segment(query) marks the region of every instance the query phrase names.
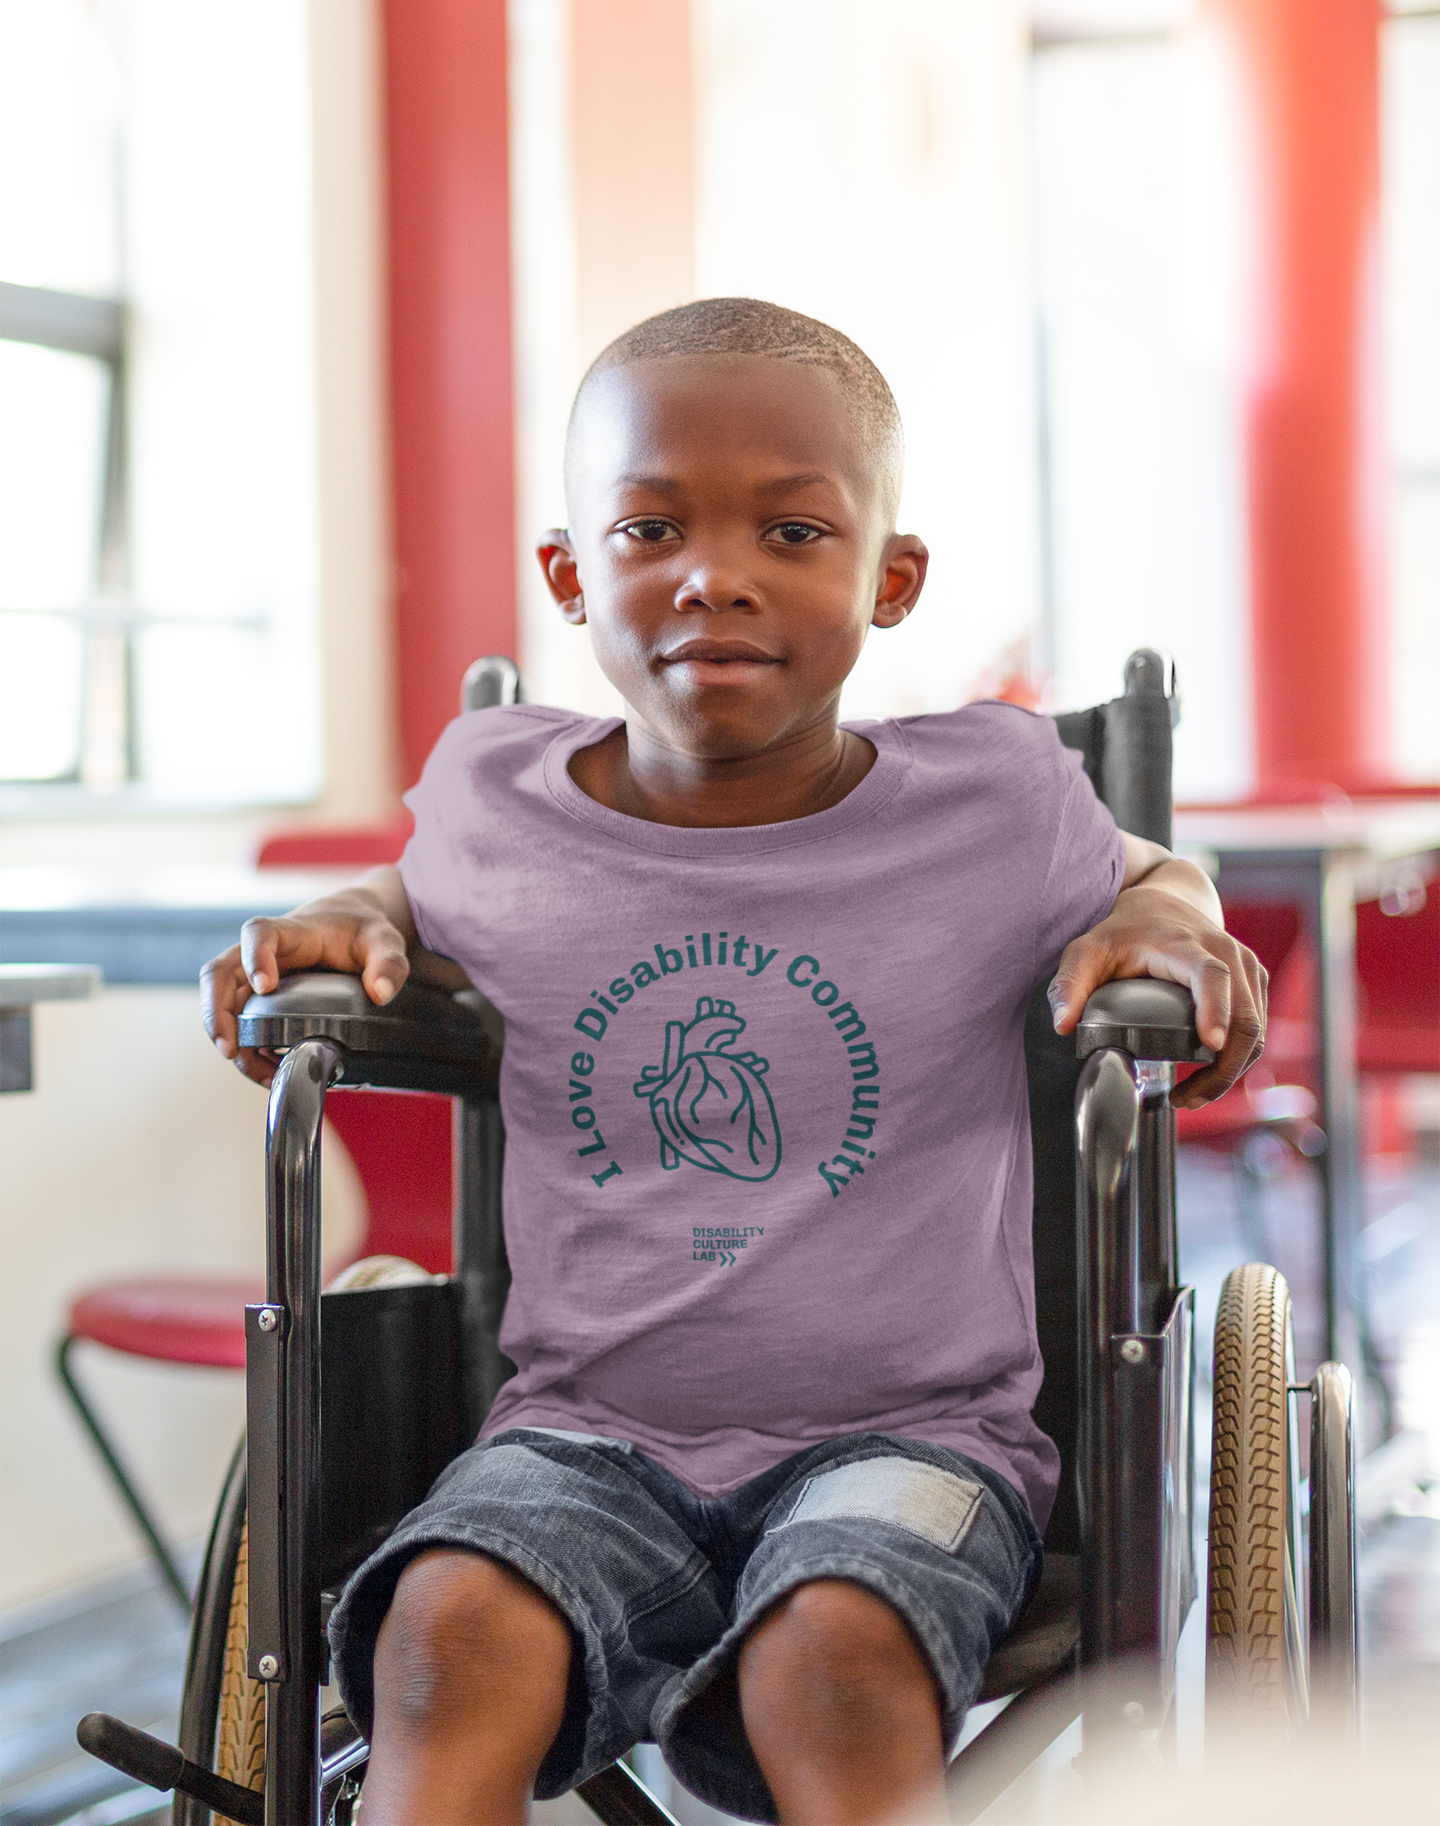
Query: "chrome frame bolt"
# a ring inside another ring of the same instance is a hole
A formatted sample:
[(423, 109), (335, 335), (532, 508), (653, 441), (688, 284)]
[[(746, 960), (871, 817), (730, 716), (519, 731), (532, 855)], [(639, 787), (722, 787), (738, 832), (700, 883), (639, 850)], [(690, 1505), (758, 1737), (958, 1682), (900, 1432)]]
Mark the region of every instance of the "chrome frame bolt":
[(279, 1673), (279, 1663), (277, 1657), (271, 1654), (265, 1654), (260, 1657), (257, 1664), (259, 1675), (262, 1680), (273, 1680)]
[(1137, 1338), (1128, 1338), (1122, 1344), (1120, 1350), (1121, 1357), (1128, 1365), (1137, 1365), (1144, 1361), (1146, 1354), (1146, 1346)]
[(259, 1312), (257, 1322), (259, 1329), (263, 1332), (270, 1332), (275, 1330), (279, 1322), (277, 1309), (270, 1307), (265, 1307)]

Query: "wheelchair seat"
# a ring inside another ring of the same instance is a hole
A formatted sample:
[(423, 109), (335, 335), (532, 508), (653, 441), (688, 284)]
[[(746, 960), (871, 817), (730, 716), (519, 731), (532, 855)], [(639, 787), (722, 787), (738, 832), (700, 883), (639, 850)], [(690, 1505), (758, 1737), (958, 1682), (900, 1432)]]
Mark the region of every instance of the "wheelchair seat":
[(1038, 1585), (1023, 1615), (986, 1664), (976, 1704), (1000, 1699), (1033, 1688), (1072, 1664), (1077, 1656), (1081, 1635), (1080, 1590), (1081, 1561), (1078, 1555), (1047, 1553)]

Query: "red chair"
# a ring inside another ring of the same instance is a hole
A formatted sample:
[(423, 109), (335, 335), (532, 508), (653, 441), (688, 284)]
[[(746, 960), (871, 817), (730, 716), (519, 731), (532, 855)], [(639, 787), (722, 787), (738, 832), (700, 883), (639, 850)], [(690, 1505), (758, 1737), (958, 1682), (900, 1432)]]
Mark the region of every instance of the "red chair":
[[(264, 1299), (264, 1284), (231, 1276), (153, 1272), (113, 1279), (82, 1292), (72, 1304), (56, 1356), (58, 1378), (147, 1543), (165, 1582), (188, 1612), (192, 1598), (173, 1551), (75, 1374), (73, 1352), (81, 1341), (150, 1360), (221, 1369), (242, 1369), (245, 1363), (244, 1306)], [(449, 1098), (419, 1094), (402, 1096), (355, 1089), (327, 1098), (326, 1119), (351, 1156), (367, 1196), (369, 1218), (356, 1257), (384, 1255), (407, 1258), (432, 1274), (451, 1271), (451, 1111)], [(260, 850), (259, 866), (342, 865), (368, 866), (397, 860), (410, 829), (407, 821), (371, 830), (309, 833), (272, 839)]]
[(1358, 907), (1356, 941), (1358, 992), (1357, 1058), (1361, 1073), (1440, 1073), (1440, 873), (1430, 857), (1425, 868), (1418, 865), (1408, 883)]

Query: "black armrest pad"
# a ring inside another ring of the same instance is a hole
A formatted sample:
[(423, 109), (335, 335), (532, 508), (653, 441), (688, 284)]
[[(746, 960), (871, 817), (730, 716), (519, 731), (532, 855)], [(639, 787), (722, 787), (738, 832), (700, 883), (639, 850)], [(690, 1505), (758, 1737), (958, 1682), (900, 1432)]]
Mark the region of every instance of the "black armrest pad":
[(1194, 1024), (1194, 1005), (1190, 992), (1181, 985), (1148, 977), (1108, 981), (1091, 994), (1076, 1030), (1076, 1051), (1080, 1058), (1105, 1048), (1119, 1048), (1137, 1059), (1153, 1061), (1210, 1062), (1215, 1054), (1201, 1043)]
[(478, 1085), (493, 1086), (497, 1080), (504, 1030), (497, 1012), (474, 990), (454, 994), (408, 982), (384, 1008), (371, 1002), (357, 976), (342, 973), (310, 972), (287, 976), (272, 994), (251, 997), (239, 1015), (240, 1045), (286, 1051), (308, 1038), (326, 1037), (344, 1048), (348, 1056), (340, 1081), (460, 1092)]

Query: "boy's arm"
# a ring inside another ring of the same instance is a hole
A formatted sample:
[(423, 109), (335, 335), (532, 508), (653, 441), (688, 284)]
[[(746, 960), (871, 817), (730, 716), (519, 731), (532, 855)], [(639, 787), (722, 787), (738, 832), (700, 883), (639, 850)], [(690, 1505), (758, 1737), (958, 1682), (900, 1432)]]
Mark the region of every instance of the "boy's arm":
[(454, 990), (471, 986), (461, 967), (422, 948), (397, 866), (371, 870), (350, 887), (302, 905), (288, 916), (247, 920), (238, 943), (208, 963), (201, 972), (202, 1021), (219, 1052), (257, 1082), (268, 1083), (275, 1072), (275, 1059), (238, 1044), (238, 1016), (251, 995), (272, 992), (284, 974), (319, 968), (358, 974), (372, 1002), (385, 1005), (412, 974), (418, 982)]
[(1201, 869), (1153, 843), (1122, 833), (1127, 851), (1124, 884), (1107, 919), (1066, 946), (1048, 992), (1057, 1032), (1072, 1032), (1093, 989), (1113, 978), (1152, 976), (1188, 986), (1195, 1000), (1197, 1028), (1204, 1043), (1216, 1053), (1216, 1060), (1178, 1085), (1171, 1098), (1179, 1108), (1196, 1108), (1227, 1091), (1263, 1052), (1268, 974), (1253, 953), (1224, 932), (1222, 906), (1213, 884)]

